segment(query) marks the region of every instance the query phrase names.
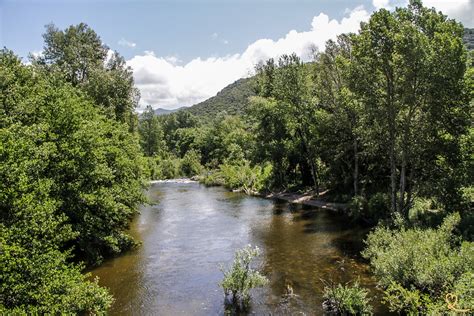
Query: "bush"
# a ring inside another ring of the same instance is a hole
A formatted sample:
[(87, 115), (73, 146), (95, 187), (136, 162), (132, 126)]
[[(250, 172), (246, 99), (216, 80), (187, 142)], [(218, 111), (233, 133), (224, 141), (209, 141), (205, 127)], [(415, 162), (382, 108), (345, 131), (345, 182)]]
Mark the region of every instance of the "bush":
[(389, 214), (390, 206), (390, 197), (388, 193), (378, 192), (371, 196), (368, 202), (367, 209), (368, 213), (367, 216), (374, 221), (385, 217)]
[(353, 218), (358, 219), (362, 219), (367, 222), (371, 223), (375, 223), (379, 220), (386, 217), (389, 213), (390, 205), (390, 198), (388, 194), (381, 192), (377, 192), (368, 199), (368, 201), (366, 197), (359, 195), (352, 198), (349, 204), (349, 208), (350, 214)]
[(256, 258), (259, 254), (259, 250), (257, 247), (253, 248), (249, 245), (244, 248), (236, 251), (233, 263), (230, 269), (226, 271), (222, 266), (221, 269), (224, 275), (224, 279), (220, 284), (224, 291), (226, 298), (230, 295), (232, 295), (231, 305), (239, 309), (246, 309), (250, 302), (250, 289), (263, 286), (268, 282), (266, 278), (257, 271), (251, 268), (251, 264), (254, 258)]
[(413, 225), (417, 225), (419, 226), (423, 225), (433, 227), (441, 223), (445, 214), (441, 209), (441, 205), (437, 205), (436, 200), (422, 197), (416, 197), (413, 202), (411, 207), (408, 213), (408, 221)]
[(355, 195), (351, 200), (349, 204), (349, 215), (354, 218), (357, 219), (363, 218), (365, 216), (365, 212), (367, 208), (367, 201), (365, 197), (360, 195)]
[(467, 304), (473, 298), (467, 298), (463, 285), (472, 281), (466, 280), (474, 271), (474, 242), (461, 242), (453, 235), (453, 231), (460, 221), (460, 215), (456, 213), (446, 217), (442, 225), (436, 229), (406, 228), (390, 229), (380, 226), (368, 236), (366, 241), (367, 247), (362, 253), (365, 258), (369, 259), (379, 283), (385, 290), (385, 299), (392, 311), (427, 314), (448, 312), (448, 307), (445, 301), (446, 294), (451, 293), (459, 297), (458, 308), (473, 308)]
[(345, 284), (346, 285), (338, 284), (327, 284), (324, 289), (323, 300), (324, 298), (323, 308), (326, 312), (341, 315), (372, 315), (372, 308), (369, 303), (370, 299), (367, 298), (368, 292), (366, 289), (361, 288), (357, 281), (353, 285)]
[(207, 186), (224, 186), (225, 182), (220, 171), (218, 170), (207, 170), (204, 174), (199, 177), (199, 181)]
[(181, 174), (185, 176), (190, 177), (198, 175), (202, 172), (201, 157), (200, 153), (195, 150), (190, 150), (185, 154), (181, 161), (180, 168)]
[(158, 170), (160, 171), (158, 179), (171, 179), (178, 178), (180, 175), (180, 162), (178, 158), (174, 156), (169, 157), (158, 160)]
[(267, 187), (268, 181), (272, 172), (272, 167), (269, 163), (263, 166), (257, 165), (252, 167), (248, 161), (244, 160), (243, 162), (236, 164), (224, 164), (220, 166), (220, 174), (225, 185), (230, 189), (241, 190), (248, 194), (260, 192)]

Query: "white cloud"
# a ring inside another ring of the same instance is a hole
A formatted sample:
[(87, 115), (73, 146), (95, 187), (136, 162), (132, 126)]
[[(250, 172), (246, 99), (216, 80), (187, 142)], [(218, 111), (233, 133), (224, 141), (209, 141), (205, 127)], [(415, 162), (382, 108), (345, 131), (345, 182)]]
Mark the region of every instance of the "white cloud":
[(474, 27), (474, 0), (424, 0), (423, 2), (424, 6), (429, 7), (435, 7), (437, 10), (441, 11), (449, 17), (460, 21), (467, 27)]
[[(295, 53), (304, 60), (310, 59), (314, 48), (324, 49), (325, 42), (341, 33), (356, 32), (359, 28), (360, 22), (368, 20), (370, 13), (364, 7), (360, 6), (350, 10), (346, 10), (345, 16), (339, 21), (329, 18), (326, 14), (321, 13), (313, 18), (309, 31), (298, 32), (294, 30), (289, 31), (285, 36), (276, 40), (268, 39), (260, 39), (249, 45), (243, 52), (220, 57), (196, 58), (184, 65), (177, 57), (169, 56), (165, 57), (157, 56), (151, 51), (145, 51), (143, 55), (135, 56), (127, 62), (133, 69), (136, 83), (141, 92), (140, 111), (148, 104), (157, 107), (172, 109), (182, 106), (189, 106), (204, 100), (214, 95), (227, 85), (240, 78), (247, 76), (253, 71), (254, 65), (260, 61), (286, 54)], [(429, 7), (433, 6), (442, 11), (450, 17), (458, 19), (468, 26), (473, 26), (473, 0), (425, 0), (424, 4)], [(405, 6), (408, 0), (372, 0), (373, 7), (392, 9), (398, 6)], [(211, 38), (216, 39), (220, 36), (216, 33), (212, 33)]]
[[(467, 27), (474, 27), (474, 0), (422, 0), (423, 5), (430, 8), (435, 7), (437, 11), (441, 11), (449, 17), (457, 20), (463, 23)], [(407, 0), (372, 0), (372, 4), (376, 9), (385, 8), (390, 10), (396, 7), (403, 7), (408, 5), (409, 1)]]
[(124, 46), (125, 47), (134, 48), (136, 47), (136, 43), (129, 41), (123, 38), (118, 41), (118, 45)]
[(323, 48), (325, 43), (328, 39), (335, 38), (338, 34), (357, 31), (361, 21), (368, 20), (369, 14), (363, 7), (358, 7), (350, 11), (341, 21), (331, 20), (326, 14), (321, 13), (313, 18), (310, 30), (305, 32), (299, 32), (292, 30), (282, 38), (276, 40), (268, 39), (261, 39), (251, 44), (241, 53), (220, 57), (196, 58), (181, 66), (178, 61), (170, 58), (157, 56), (152, 51), (145, 51), (143, 55), (138, 55), (127, 61), (127, 64), (133, 68), (136, 85), (141, 91), (140, 111), (149, 103), (155, 108), (159, 107), (171, 109), (183, 106), (189, 106), (206, 99), (214, 95), (227, 85), (240, 78), (248, 76), (253, 70), (255, 65), (260, 61), (286, 54), (295, 53), (305, 60), (309, 59), (314, 47)]
[(43, 51), (39, 50), (35, 50), (31, 52), (31, 55), (35, 58), (39, 58), (44, 56), (43, 53)]
[(228, 40), (223, 40), (222, 43), (226, 45), (230, 43), (229, 42)]
[(390, 0), (373, 0), (372, 3), (373, 5), (377, 10), (382, 8), (389, 9), (391, 8), (390, 4), (389, 6)]
[(174, 65), (178, 64), (182, 62), (182, 60), (181, 60), (176, 56), (168, 56), (164, 57), (165, 60), (170, 63)]

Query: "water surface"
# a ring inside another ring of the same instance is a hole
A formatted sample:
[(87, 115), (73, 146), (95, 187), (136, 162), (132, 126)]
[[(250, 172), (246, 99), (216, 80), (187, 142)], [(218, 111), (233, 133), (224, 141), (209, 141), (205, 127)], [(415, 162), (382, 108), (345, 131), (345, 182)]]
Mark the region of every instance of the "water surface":
[[(114, 315), (224, 315), (223, 294), (217, 283), (223, 278), (218, 266), (222, 263), (227, 267), (232, 261), (235, 250), (249, 244), (258, 246), (262, 253), (257, 263), (270, 281), (266, 287), (254, 291), (250, 314), (267, 315), (321, 315), (323, 280), (338, 282), (357, 280), (365, 287), (369, 288), (374, 296), (378, 296), (373, 279), (369, 276), (367, 268), (358, 257), (364, 230), (353, 226), (347, 218), (329, 211), (314, 208), (304, 207), (229, 192), (221, 187), (208, 188), (196, 183), (154, 183), (148, 192), (150, 200), (155, 204), (141, 208), (141, 214), (132, 222), (131, 233), (143, 243), (140, 248), (123, 256), (108, 261), (91, 272), (100, 278), (100, 284), (109, 288), (116, 300), (109, 313)], [(293, 296), (286, 296), (288, 284), (293, 288)], [(379, 304), (374, 304), (378, 312), (380, 308)]]

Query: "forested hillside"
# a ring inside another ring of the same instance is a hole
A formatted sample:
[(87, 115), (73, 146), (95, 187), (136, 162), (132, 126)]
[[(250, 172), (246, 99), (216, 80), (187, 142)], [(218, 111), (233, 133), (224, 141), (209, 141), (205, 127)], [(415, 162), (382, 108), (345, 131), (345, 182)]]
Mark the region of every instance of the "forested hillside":
[(465, 27), (464, 32), (463, 40), (467, 46), (468, 50), (473, 50), (474, 48), (474, 29), (470, 28), (466, 28)]
[(169, 114), (175, 112), (180, 109), (172, 110), (171, 110), (160, 108), (156, 108), (158, 109), (154, 109), (155, 116), (156, 115), (164, 115)]
[(238, 80), (221, 90), (217, 95), (197, 104), (183, 110), (197, 116), (202, 116), (210, 118), (214, 117), (219, 114), (236, 115), (242, 114), (247, 109), (249, 102), (248, 98), (255, 95), (253, 84), (253, 80), (250, 78), (244, 78)]

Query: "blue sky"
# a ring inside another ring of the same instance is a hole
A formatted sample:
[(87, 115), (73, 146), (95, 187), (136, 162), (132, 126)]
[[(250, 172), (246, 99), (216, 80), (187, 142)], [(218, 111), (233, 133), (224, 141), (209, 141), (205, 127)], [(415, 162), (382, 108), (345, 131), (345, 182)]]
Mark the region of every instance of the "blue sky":
[[(345, 8), (354, 8), (354, 2), (346, 0), (304, 1), (279, 0), (273, 1), (254, 0), (234, 1), (225, 0), (165, 1), (50, 1), (3, 0), (1, 7), (2, 34), (1, 45), (11, 49), (21, 56), (27, 56), (29, 52), (42, 50), (42, 35), (46, 24), (52, 22), (62, 29), (70, 25), (85, 22), (92, 27), (111, 48), (119, 50), (127, 59), (146, 50), (165, 56), (177, 56), (185, 62), (197, 57), (220, 56), (244, 50), (251, 43), (262, 38), (281, 38), (291, 29), (306, 30), (314, 15), (324, 12), (333, 18), (340, 19), (343, 15)], [(135, 48), (117, 44), (122, 39), (135, 44)], [(356, 4), (370, 6), (370, 1), (362, 1)]]
[[(190, 105), (208, 98), (233, 81), (250, 73), (254, 62), (294, 51), (304, 58), (311, 45), (321, 48), (326, 40), (341, 32), (356, 31), (360, 22), (367, 19), (372, 11), (381, 7), (392, 9), (395, 5), (403, 5), (407, 0), (361, 0), (357, 1), (339, 0), (240, 0), (230, 0), (120, 1), (102, 0), (98, 1), (0, 0), (0, 46), (5, 46), (24, 58), (31, 52), (39, 53), (42, 49), (43, 43), (41, 35), (46, 24), (52, 22), (62, 29), (70, 25), (85, 22), (95, 30), (109, 47), (120, 52), (134, 70), (136, 82), (142, 93), (141, 107), (151, 103), (154, 107), (172, 108)], [(452, 17), (459, 19), (468, 26), (474, 27), (474, 0), (424, 0), (425, 4), (436, 7)]]

